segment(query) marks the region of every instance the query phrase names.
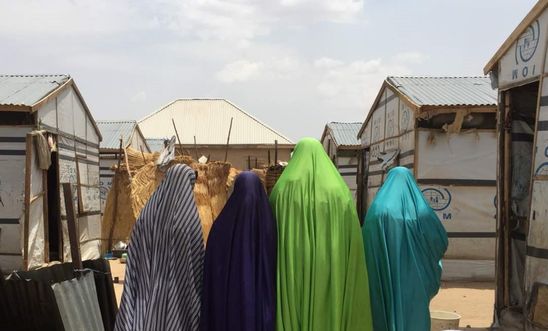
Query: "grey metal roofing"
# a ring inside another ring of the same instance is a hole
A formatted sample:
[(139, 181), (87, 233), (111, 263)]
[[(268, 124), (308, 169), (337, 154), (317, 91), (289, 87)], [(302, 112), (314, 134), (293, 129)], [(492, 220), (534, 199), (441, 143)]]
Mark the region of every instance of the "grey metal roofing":
[(280, 144), (294, 144), (291, 140), (227, 100), (223, 99), (178, 99), (139, 121), (139, 126), (145, 138), (160, 138), (169, 137), (175, 134), (173, 124), (174, 120), (182, 144), (193, 144), (195, 136), (197, 145), (225, 145), (232, 117), (233, 121), (229, 144), (255, 145), (262, 144), (274, 144), (275, 139)]
[(151, 152), (161, 152), (164, 147), (164, 139), (146, 139), (147, 144), (149, 147)]
[(490, 79), (484, 76), (476, 77), (399, 77), (389, 76), (386, 81), (393, 86), (410, 99), (411, 101), (419, 106), (496, 106), (497, 102), (497, 90), (492, 88)]
[(362, 124), (361, 122), (354, 122), (350, 123), (342, 122), (331, 122), (326, 125), (330, 130), (332, 134), (332, 138), (337, 146), (360, 146), (360, 141), (357, 137)]
[(123, 147), (127, 147), (130, 143), (131, 138), (135, 130), (137, 123), (136, 121), (97, 121), (97, 124), (102, 135), (103, 139), (100, 144), (100, 148), (111, 149), (119, 149), (119, 139), (122, 138), (123, 140)]
[(32, 106), (54, 91), (69, 80), (71, 76), (65, 75), (0, 75), (0, 105), (7, 105), (11, 106), (15, 105), (22, 106)]

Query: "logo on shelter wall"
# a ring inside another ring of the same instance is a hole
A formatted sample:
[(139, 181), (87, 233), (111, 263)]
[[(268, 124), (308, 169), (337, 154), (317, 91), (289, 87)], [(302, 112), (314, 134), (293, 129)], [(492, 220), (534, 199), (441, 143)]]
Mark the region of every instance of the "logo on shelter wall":
[(540, 25), (538, 20), (531, 24), (523, 34), (519, 38), (516, 42), (515, 51), (515, 63), (517, 67), (512, 70), (512, 80), (528, 78), (536, 74), (536, 63), (528, 63), (534, 56), (538, 47), (540, 36)]
[(534, 55), (536, 51), (537, 47), (539, 43), (540, 31), (540, 25), (538, 20), (535, 20), (519, 38), (516, 44), (515, 54), (516, 64), (519, 64), (518, 58), (523, 62), (528, 62)]
[(442, 211), (448, 208), (451, 202), (452, 197), (448, 189), (424, 188), (422, 192), (425, 198), (429, 203), (433, 210), (438, 211)]

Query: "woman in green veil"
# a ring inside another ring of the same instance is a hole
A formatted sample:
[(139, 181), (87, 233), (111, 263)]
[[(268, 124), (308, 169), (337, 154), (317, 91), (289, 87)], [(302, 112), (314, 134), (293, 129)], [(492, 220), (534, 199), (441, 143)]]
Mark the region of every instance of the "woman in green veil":
[(296, 145), (292, 158), (271, 193), (270, 202), (277, 221), (278, 231), (277, 266), (277, 307), (276, 330), (304, 331), (372, 330), (368, 280), (359, 221), (353, 199), (347, 186), (318, 141), (311, 138), (304, 138)]
[(378, 331), (423, 331), (430, 330), (430, 323), (429, 302), (438, 292), (442, 270), (440, 262), (448, 246), (447, 234), (438, 217), (424, 198), (410, 170), (403, 167), (397, 167), (390, 170), (386, 179), (369, 208), (363, 227), (363, 233), (370, 287), (374, 329)]

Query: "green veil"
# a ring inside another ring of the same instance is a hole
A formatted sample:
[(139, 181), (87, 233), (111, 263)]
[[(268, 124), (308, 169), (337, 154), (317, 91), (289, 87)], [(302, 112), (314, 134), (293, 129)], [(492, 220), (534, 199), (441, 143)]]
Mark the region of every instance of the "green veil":
[(370, 287), (374, 329), (378, 331), (430, 330), (430, 323), (429, 302), (438, 292), (442, 270), (440, 261), (448, 246), (447, 234), (438, 217), (424, 198), (409, 168), (397, 167), (389, 171), (385, 182), (380, 189), (367, 213), (363, 229), (363, 233)]
[(277, 266), (277, 307), (276, 330), (304, 331), (372, 330), (368, 280), (359, 221), (353, 199), (347, 186), (318, 141), (311, 138), (304, 138), (296, 146), (292, 158), (271, 193), (270, 202), (277, 221), (278, 231)]

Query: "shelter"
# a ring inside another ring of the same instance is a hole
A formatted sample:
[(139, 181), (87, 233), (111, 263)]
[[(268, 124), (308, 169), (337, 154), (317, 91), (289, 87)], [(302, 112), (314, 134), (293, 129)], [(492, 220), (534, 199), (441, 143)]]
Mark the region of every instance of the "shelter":
[(361, 122), (348, 123), (342, 122), (329, 122), (325, 127), (321, 138), (321, 142), (325, 150), (337, 168), (355, 198), (357, 189), (356, 179), (359, 151), (361, 147), (360, 141), (357, 136), (362, 124)]
[(178, 99), (139, 121), (139, 125), (146, 139), (160, 139), (177, 135), (183, 150), (197, 159), (202, 155), (209, 156), (211, 160), (223, 161), (228, 150), (227, 160), (234, 167), (240, 169), (260, 168), (281, 161), (287, 161), (294, 146), (291, 140), (225, 99)]
[[(60, 183), (72, 183), (77, 219), (77, 227), (82, 259), (93, 259), (99, 257), (101, 227), (100, 218), (99, 169), (99, 145), (101, 135), (86, 103), (72, 78), (67, 75), (0, 75), (0, 268), (6, 271), (36, 267), (51, 260), (70, 261), (70, 250), (65, 210)], [(51, 157), (51, 165), (44, 161)]]
[(443, 279), (492, 279), (494, 275), (495, 240), (496, 234), (495, 219), (496, 115), (497, 92), (492, 88), (488, 77), (388, 77), (384, 82), (358, 135), (363, 148), (358, 167), (358, 208), (363, 218), (384, 180), (389, 166), (398, 165), (411, 168), (423, 193), (445, 226), (449, 237), (449, 248), (445, 255)]
[(495, 323), (506, 327), (513, 326), (522, 330), (548, 330), (548, 235), (548, 149), (548, 85), (545, 78), (547, 74), (548, 0), (538, 2), (502, 45), (484, 68), (484, 72), (490, 74), (493, 84), (499, 90), (498, 125), (498, 143), (497, 192), (498, 199), (497, 210), (497, 268), (495, 310)]
[(121, 161), (125, 154), (124, 151), (129, 147), (144, 153), (149, 153), (150, 149), (136, 121), (97, 121), (98, 127), (103, 137), (99, 147), (100, 159), (100, 179), (101, 201), (101, 211), (104, 212), (104, 206), (107, 194), (111, 187), (114, 174), (113, 166), (117, 164), (119, 160)]

